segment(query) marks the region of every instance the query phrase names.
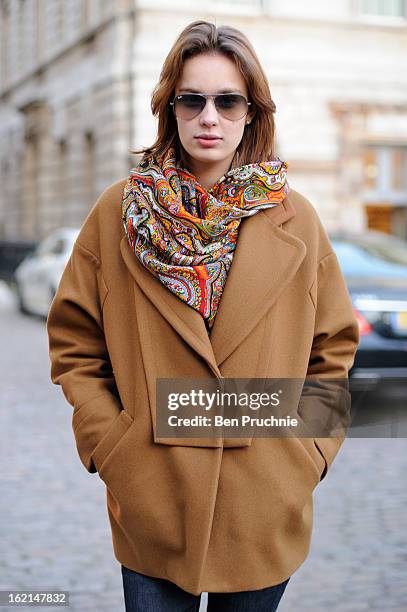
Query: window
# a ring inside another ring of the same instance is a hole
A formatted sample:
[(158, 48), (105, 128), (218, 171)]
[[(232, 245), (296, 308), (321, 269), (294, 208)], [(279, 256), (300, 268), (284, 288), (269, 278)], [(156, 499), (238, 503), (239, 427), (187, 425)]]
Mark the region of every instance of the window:
[(367, 190), (375, 190), (377, 182), (378, 167), (377, 150), (371, 147), (364, 150), (363, 155), (364, 177), (364, 188)]
[(400, 145), (377, 145), (366, 147), (363, 153), (363, 197), (368, 228), (398, 236), (407, 241), (407, 147)]
[(84, 183), (85, 205), (87, 209), (95, 197), (95, 183), (96, 161), (96, 151), (95, 138), (93, 132), (89, 131), (85, 133), (84, 144), (84, 163), (83, 167), (84, 173)]
[(390, 189), (395, 192), (406, 191), (407, 187), (406, 183), (407, 179), (406, 175), (407, 173), (407, 148), (397, 147), (399, 148), (394, 148), (391, 152), (391, 160), (392, 170), (390, 178)]
[(381, 17), (387, 17), (406, 18), (406, 13), (407, 5), (406, 0), (361, 0), (360, 5), (360, 11), (362, 15)]
[(407, 146), (377, 146), (367, 146), (363, 152), (363, 185), (365, 201), (384, 201), (394, 203), (407, 204)]
[(64, 225), (71, 210), (70, 201), (70, 190), (71, 184), (69, 180), (69, 170), (68, 165), (70, 161), (70, 155), (69, 146), (66, 140), (63, 138), (57, 142), (57, 166), (56, 179), (57, 177), (56, 193), (60, 203), (64, 203), (65, 204), (55, 207), (54, 224)]
[(0, 5), (0, 76), (1, 80), (0, 87), (2, 89), (7, 87), (9, 76), (9, 53), (10, 31), (10, 9), (9, 2), (5, 0), (1, 0)]

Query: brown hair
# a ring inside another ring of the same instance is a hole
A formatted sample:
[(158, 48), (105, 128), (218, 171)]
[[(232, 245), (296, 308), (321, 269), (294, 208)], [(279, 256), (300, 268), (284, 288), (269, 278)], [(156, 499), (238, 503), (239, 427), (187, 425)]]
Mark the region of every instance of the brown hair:
[(232, 167), (274, 159), (274, 113), (276, 108), (271, 96), (267, 79), (252, 45), (244, 34), (236, 28), (225, 25), (218, 27), (209, 22), (199, 20), (191, 23), (181, 32), (165, 60), (160, 75), (159, 83), (154, 88), (151, 103), (151, 109), (154, 116), (158, 116), (158, 125), (156, 141), (151, 147), (136, 150), (132, 153), (152, 154), (157, 158), (162, 157), (171, 146), (175, 148), (177, 159), (185, 162), (182, 146), (179, 139), (176, 120), (169, 103), (175, 95), (176, 84), (186, 60), (198, 54), (218, 52), (233, 60), (246, 82), (254, 115), (250, 124), (246, 126), (232, 163)]

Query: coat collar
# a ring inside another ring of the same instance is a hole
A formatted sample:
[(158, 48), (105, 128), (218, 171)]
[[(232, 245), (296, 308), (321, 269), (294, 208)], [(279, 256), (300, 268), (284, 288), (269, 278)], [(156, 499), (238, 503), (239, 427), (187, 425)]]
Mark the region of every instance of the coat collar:
[(216, 376), (222, 376), (220, 366), (250, 333), (275, 302), (288, 283), (292, 280), (305, 256), (306, 247), (303, 241), (278, 226), (295, 216), (295, 210), (289, 194), (279, 206), (261, 210), (255, 215), (242, 219), (232, 265), (228, 275), (210, 337), (207, 332), (202, 316), (170, 291), (140, 263), (130, 248), (126, 235), (121, 239), (120, 248), (123, 259), (131, 275), (146, 296), (175, 330), (207, 363)]

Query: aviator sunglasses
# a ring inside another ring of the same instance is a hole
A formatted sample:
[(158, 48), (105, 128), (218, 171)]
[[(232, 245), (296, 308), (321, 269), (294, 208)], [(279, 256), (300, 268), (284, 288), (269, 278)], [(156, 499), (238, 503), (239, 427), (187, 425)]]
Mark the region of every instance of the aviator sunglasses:
[(179, 118), (187, 120), (193, 119), (201, 113), (205, 107), (209, 97), (214, 100), (215, 107), (221, 116), (229, 120), (234, 121), (241, 119), (247, 114), (251, 103), (243, 95), (233, 93), (211, 94), (186, 93), (175, 96), (170, 104), (173, 108), (174, 114)]

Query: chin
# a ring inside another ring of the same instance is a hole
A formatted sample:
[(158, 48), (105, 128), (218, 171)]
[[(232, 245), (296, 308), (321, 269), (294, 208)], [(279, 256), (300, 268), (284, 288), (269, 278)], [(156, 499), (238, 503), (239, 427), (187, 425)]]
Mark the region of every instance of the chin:
[(200, 146), (196, 147), (191, 147), (189, 151), (187, 151), (190, 157), (198, 161), (203, 162), (220, 162), (228, 158), (231, 154), (230, 152), (226, 152), (222, 150), (210, 149), (203, 150)]

